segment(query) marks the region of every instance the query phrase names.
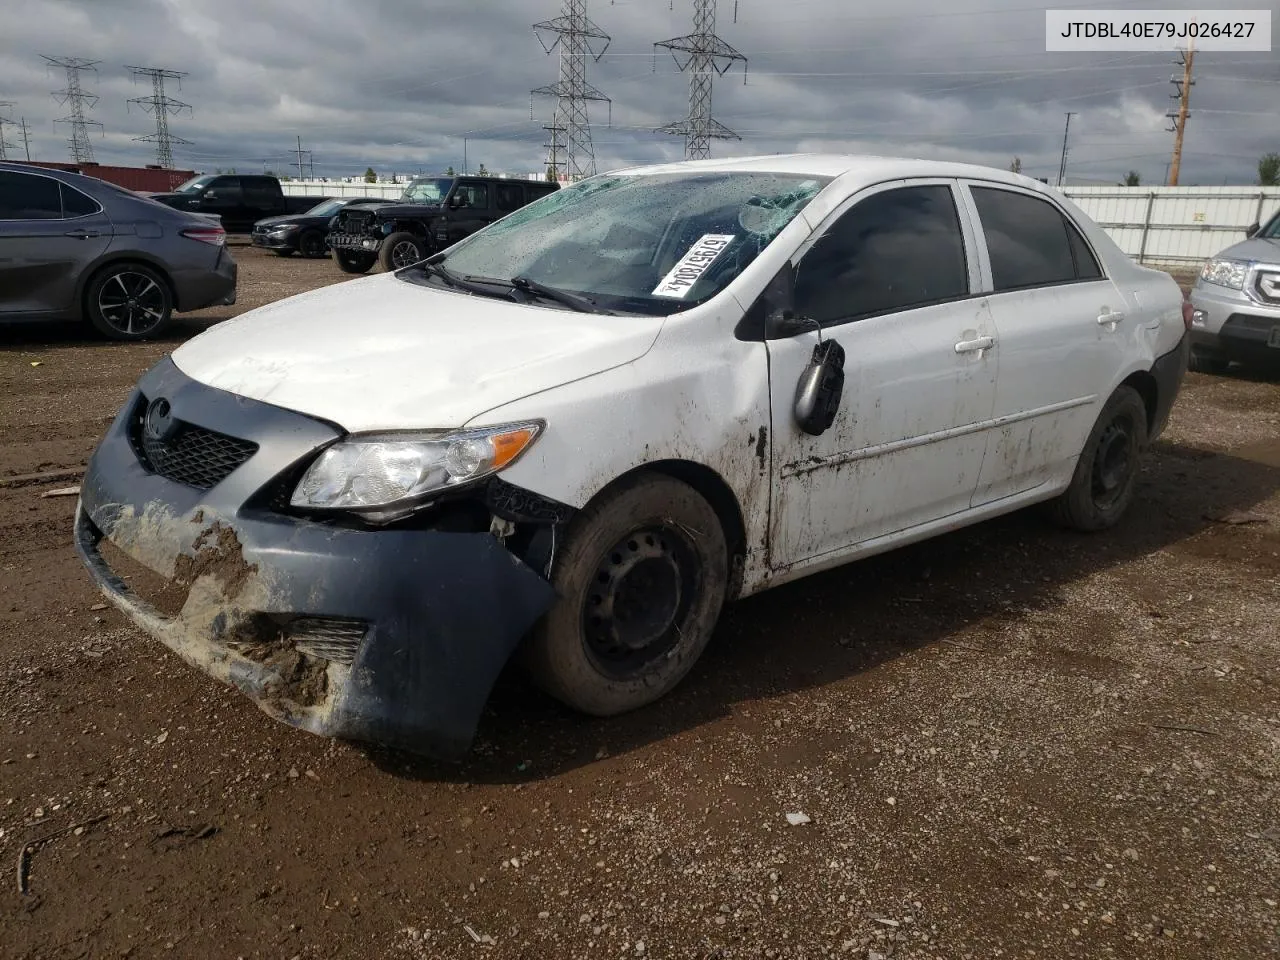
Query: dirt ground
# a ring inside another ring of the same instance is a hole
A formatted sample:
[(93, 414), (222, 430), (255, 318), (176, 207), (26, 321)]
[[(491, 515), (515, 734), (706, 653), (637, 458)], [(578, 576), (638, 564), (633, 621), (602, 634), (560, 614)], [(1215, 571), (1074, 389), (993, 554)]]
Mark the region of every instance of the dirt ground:
[[(1280, 956), (1280, 406), (1280, 382), (1241, 375), (1189, 376), (1168, 432), (1146, 460), (1139, 499), (1120, 529), (1095, 538), (1062, 533), (1023, 513), (768, 592), (732, 607), (694, 675), (660, 705), (612, 721), (581, 719), (504, 677), (490, 703), (472, 759), (444, 767), (325, 741), (273, 722), (246, 700), (193, 671), (102, 604), (70, 547), (74, 497), (43, 497), (72, 480), (0, 486), (0, 952), (4, 957), (531, 958), (1255, 958)], [(282, 260), (240, 247), (240, 304), (185, 321), (167, 342), (140, 346), (102, 345), (75, 329), (0, 329), (0, 478), (82, 465), (139, 373), (204, 324), (343, 276), (330, 261)], [(16, 889), (20, 850), (41, 839), (29, 858), (29, 894)]]

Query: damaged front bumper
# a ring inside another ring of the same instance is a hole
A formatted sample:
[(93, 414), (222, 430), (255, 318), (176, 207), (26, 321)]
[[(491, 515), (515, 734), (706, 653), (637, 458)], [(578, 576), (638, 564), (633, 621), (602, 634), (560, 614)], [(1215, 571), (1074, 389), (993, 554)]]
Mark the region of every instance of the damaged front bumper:
[[(451, 532), (440, 529), (357, 529), (291, 516), (273, 507), (272, 490), (341, 432), (326, 423), (198, 384), (165, 359), (144, 377), (89, 462), (74, 523), (76, 550), (111, 603), (189, 663), (240, 690), (276, 719), (320, 735), (387, 744), (441, 759), (458, 759), (467, 753), (493, 682), (526, 632), (555, 599), (549, 583), (488, 532)], [(162, 398), (186, 459), (169, 459), (142, 437), (146, 409)], [(244, 461), (210, 486), (191, 453), (224, 469), (230, 448)], [(168, 604), (153, 602), (137, 587), (153, 573), (169, 596)], [(117, 549), (119, 566), (135, 563), (146, 569), (130, 577), (111, 563)]]

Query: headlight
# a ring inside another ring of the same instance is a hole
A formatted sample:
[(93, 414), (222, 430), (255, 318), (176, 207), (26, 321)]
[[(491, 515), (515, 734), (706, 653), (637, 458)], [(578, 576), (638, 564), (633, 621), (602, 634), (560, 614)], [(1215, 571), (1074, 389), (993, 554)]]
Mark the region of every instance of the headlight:
[(270, 230), (271, 233), (284, 234), (298, 229), (298, 224), (286, 224), (282, 225), (273, 226)]
[(511, 465), (530, 447), (545, 427), (539, 420), (523, 423), (461, 431), (398, 436), (388, 435), (357, 437), (332, 445), (311, 465), (292, 494), (291, 504), (298, 508), (357, 511), (372, 521), (385, 522), (409, 514), (432, 495), (483, 479)]
[(1213, 259), (1206, 262), (1201, 272), (1201, 279), (1206, 282), (1235, 289), (1243, 289), (1248, 269), (1248, 263), (1229, 259)]

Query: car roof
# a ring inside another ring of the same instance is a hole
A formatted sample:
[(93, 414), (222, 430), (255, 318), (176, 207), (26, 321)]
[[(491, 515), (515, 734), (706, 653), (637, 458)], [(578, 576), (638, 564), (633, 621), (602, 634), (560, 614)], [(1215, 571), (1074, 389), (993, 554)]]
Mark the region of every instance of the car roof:
[(102, 182), (98, 179), (81, 174), (55, 168), (49, 168), (20, 162), (4, 161), (0, 163), (0, 171), (7, 172), (33, 174), (45, 176), (76, 186), (82, 183), (91, 182)]
[(981, 179), (1044, 190), (1045, 185), (1031, 178), (997, 168), (958, 162), (887, 156), (823, 153), (797, 153), (686, 161), (621, 168), (609, 172), (633, 175), (706, 172), (750, 172), (803, 175), (836, 179), (845, 176), (870, 183), (896, 179), (928, 177)]

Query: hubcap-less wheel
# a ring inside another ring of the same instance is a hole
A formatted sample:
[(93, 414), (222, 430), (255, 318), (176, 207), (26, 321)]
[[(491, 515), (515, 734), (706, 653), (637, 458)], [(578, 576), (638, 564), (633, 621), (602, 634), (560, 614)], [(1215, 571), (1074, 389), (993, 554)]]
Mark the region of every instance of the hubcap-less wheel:
[(1122, 494), (1133, 468), (1134, 461), (1133, 438), (1131, 426), (1125, 417), (1117, 417), (1104, 431), (1099, 441), (1092, 472), (1092, 490), (1095, 503), (1103, 509), (1111, 506)]
[(619, 542), (602, 557), (583, 605), (583, 633), (588, 651), (603, 673), (624, 680), (667, 654), (680, 639), (678, 625), (686, 614), (694, 586), (692, 578), (696, 562), (694, 549), (682, 531), (665, 527), (639, 529)]
[(123, 269), (109, 277), (100, 287), (97, 300), (98, 312), (104, 322), (121, 333), (131, 336), (146, 334), (161, 324), (165, 319), (167, 300), (165, 292), (155, 280), (144, 274)]
[(323, 256), (325, 249), (324, 237), (317, 233), (304, 233), (300, 240), (300, 250), (304, 257), (315, 258)]
[(413, 265), (423, 259), (417, 244), (411, 240), (401, 240), (392, 247), (390, 258), (393, 266), (397, 269)]

